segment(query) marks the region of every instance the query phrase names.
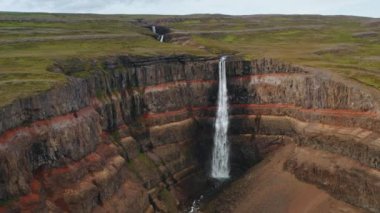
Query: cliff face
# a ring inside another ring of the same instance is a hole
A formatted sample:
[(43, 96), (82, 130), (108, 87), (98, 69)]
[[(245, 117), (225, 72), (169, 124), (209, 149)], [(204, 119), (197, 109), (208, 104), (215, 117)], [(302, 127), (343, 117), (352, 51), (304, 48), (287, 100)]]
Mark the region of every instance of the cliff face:
[[(92, 71), (84, 80), (72, 77), (66, 85), (36, 96), (23, 99), (1, 109), (0, 134), (0, 210), (65, 211), (85, 212), (96, 211), (113, 211), (150, 212), (155, 210), (172, 212), (177, 208), (178, 202), (190, 197), (200, 189), (207, 173), (213, 130), (213, 121), (217, 91), (218, 59), (189, 57), (135, 58), (121, 56), (86, 62), (86, 67)], [(316, 184), (340, 199), (366, 209), (376, 211), (380, 209), (379, 199), (380, 139), (379, 97), (377, 92), (364, 89), (354, 83), (345, 81), (325, 72), (291, 66), (272, 60), (243, 61), (238, 59), (231, 59), (227, 63), (231, 126), (229, 131), (232, 148), (232, 164), (234, 173), (239, 173), (256, 162), (283, 143), (294, 142), (299, 145), (295, 156), (283, 166), (302, 180)], [(70, 66), (58, 64), (52, 69), (70, 74)]]

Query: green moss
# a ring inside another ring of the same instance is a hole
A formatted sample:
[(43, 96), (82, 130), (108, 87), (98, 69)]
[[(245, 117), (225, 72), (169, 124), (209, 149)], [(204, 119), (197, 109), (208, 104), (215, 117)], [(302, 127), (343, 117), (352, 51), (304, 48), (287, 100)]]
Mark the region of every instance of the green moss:
[(164, 189), (159, 192), (158, 197), (165, 205), (167, 207), (168, 213), (176, 213), (178, 212), (176, 203), (176, 199), (172, 193), (166, 189)]
[(12, 203), (13, 202), (17, 201), (19, 198), (20, 197), (9, 197), (11, 198), (4, 199), (0, 199), (0, 206), (6, 206)]
[(357, 74), (353, 76), (352, 77), (352, 78), (367, 85), (374, 87), (378, 89), (380, 89), (380, 77), (372, 75), (363, 75)]
[(81, 78), (86, 78), (90, 76), (92, 74), (88, 71), (79, 71), (81, 72), (77, 72), (73, 74), (74, 77)]
[(237, 38), (237, 36), (233, 35), (228, 35), (224, 37), (223, 40), (223, 41), (228, 42), (232, 42), (236, 40)]
[(0, 81), (0, 106), (4, 105), (11, 102), (17, 98), (21, 98), (26, 97), (37, 94), (41, 92), (46, 91), (50, 89), (55, 86), (57, 86), (65, 82), (65, 79), (47, 79), (44, 77), (40, 79), (22, 79), (18, 78), (12, 79), (5, 81)]
[(112, 140), (116, 142), (120, 143), (121, 139), (121, 138), (120, 134), (118, 130), (114, 131), (110, 134)]
[(156, 167), (152, 160), (149, 158), (148, 157), (145, 153), (140, 153), (137, 158), (137, 160), (143, 164), (146, 168), (151, 169), (156, 169)]
[(138, 177), (139, 179), (144, 181), (147, 177), (148, 179), (149, 174), (153, 174), (157, 172), (157, 168), (153, 161), (144, 153), (140, 153), (137, 157), (129, 161), (127, 165), (128, 169)]

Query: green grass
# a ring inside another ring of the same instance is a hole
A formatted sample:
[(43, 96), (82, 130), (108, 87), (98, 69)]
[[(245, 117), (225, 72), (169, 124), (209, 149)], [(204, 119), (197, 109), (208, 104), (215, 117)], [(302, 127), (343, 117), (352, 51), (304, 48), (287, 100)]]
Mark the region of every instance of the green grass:
[[(6, 33), (1, 33), (0, 40), (0, 106), (7, 104), (18, 98), (29, 96), (49, 89), (66, 81), (66, 76), (62, 74), (49, 72), (47, 68), (56, 61), (76, 57), (85, 59), (105, 56), (125, 54), (132, 55), (147, 56), (190, 53), (204, 55), (209, 53), (195, 48), (169, 44), (162, 44), (151, 38), (149, 30), (131, 23), (140, 16), (111, 16), (89, 15), (32, 14), (0, 13), (0, 31)], [(116, 38), (101, 38), (87, 39), (86, 37), (80, 38), (87, 35), (114, 36), (120, 36)], [(13, 42), (20, 39), (36, 39), (37, 37), (43, 41), (33, 42), (28, 41), (20, 42)], [(88, 75), (88, 72), (75, 73), (75, 77), (84, 77)], [(66, 35), (66, 39), (61, 37)]]
[(157, 168), (152, 160), (144, 153), (140, 153), (137, 157), (132, 160), (128, 162), (127, 166), (130, 171), (134, 174), (141, 180), (149, 179), (149, 177), (157, 172)]
[(352, 78), (358, 81), (363, 83), (374, 87), (378, 89), (380, 89), (380, 78), (376, 77), (378, 76), (363, 74), (354, 74)]
[[(380, 28), (366, 24), (374, 19), (359, 17), (327, 16), (293, 16), (273, 15), (243, 16), (207, 15), (175, 16), (137, 15), (108, 15), (72, 14), (17, 13), (0, 13), (0, 106), (7, 104), (18, 98), (35, 94), (50, 89), (54, 86), (65, 83), (67, 76), (61, 73), (51, 73), (47, 68), (56, 61), (61, 61), (72, 58), (88, 59), (123, 54), (142, 56), (148, 56), (182, 54), (204, 55), (227, 54), (236, 54), (248, 59), (263, 57), (270, 57), (302, 65), (327, 69), (375, 88), (380, 88), (380, 36), (375, 37), (359, 38), (352, 36), (354, 33), (374, 31), (380, 33)], [(161, 44), (154, 39), (149, 29), (138, 26), (137, 22), (141, 20), (152, 23), (159, 20), (164, 25), (175, 31), (185, 31), (190, 32), (192, 41), (184, 45), (168, 43)], [(77, 77), (85, 77), (89, 74), (87, 70), (72, 74)], [(87, 36), (102, 36), (91, 38)], [(320, 51), (324, 54), (315, 54)], [(333, 50), (341, 48), (338, 52)]]
[[(340, 17), (310, 17), (304, 16), (297, 20), (292, 16), (269, 17), (253, 17), (249, 22), (260, 20), (253, 29), (257, 29), (258, 31), (254, 31), (240, 32), (235, 34), (228, 32), (224, 34), (219, 33), (211, 34), (198, 34), (193, 36), (193, 40), (198, 44), (206, 47), (210, 52), (217, 53), (236, 53), (247, 59), (262, 57), (270, 57), (302, 65), (328, 69), (373, 87), (380, 88), (380, 50), (379, 46), (380, 37), (372, 38), (357, 38), (351, 35), (357, 32), (375, 31), (380, 32), (380, 29), (373, 29), (365, 26), (366, 18)], [(346, 48), (345, 50), (322, 54), (316, 54), (316, 52), (331, 49), (341, 48), (342, 46)], [(259, 31), (266, 27), (275, 27), (279, 26), (288, 27), (271, 31), (267, 29)], [(316, 28), (295, 29), (304, 25), (320, 25)], [(203, 25), (196, 29), (192, 26), (192, 30), (203, 30)], [(371, 76), (370, 79), (363, 77), (363, 73)], [(219, 30), (219, 28), (209, 28), (208, 31)]]
[(167, 208), (168, 213), (175, 213), (179, 212), (177, 210), (176, 199), (171, 192), (166, 189), (164, 189), (159, 192), (158, 197), (164, 203)]

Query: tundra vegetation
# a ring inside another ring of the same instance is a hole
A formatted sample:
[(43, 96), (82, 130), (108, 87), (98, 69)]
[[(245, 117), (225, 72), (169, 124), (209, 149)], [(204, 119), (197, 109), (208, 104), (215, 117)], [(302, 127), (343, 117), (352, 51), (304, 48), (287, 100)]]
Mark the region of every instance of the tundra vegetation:
[[(360, 17), (340, 16), (296, 15), (289, 16), (275, 15), (234, 16), (216, 15), (164, 16), (152, 15), (108, 15), (74, 14), (18, 13), (2, 13), (0, 15), (0, 106), (7, 104), (18, 98), (27, 96), (50, 89), (65, 82), (69, 78), (67, 74), (52, 71), (49, 67), (56, 62), (74, 58), (83, 60), (112, 55), (124, 54), (139, 56), (172, 55), (189, 54), (206, 56), (222, 54), (235, 54), (248, 59), (260, 57), (269, 57), (305, 66), (327, 69), (380, 90), (380, 19)], [(181, 42), (171, 42), (161, 43), (156, 40), (150, 29), (143, 26), (151, 24), (168, 27), (173, 35), (188, 34), (188, 40)], [(82, 72), (77, 77), (86, 74)]]

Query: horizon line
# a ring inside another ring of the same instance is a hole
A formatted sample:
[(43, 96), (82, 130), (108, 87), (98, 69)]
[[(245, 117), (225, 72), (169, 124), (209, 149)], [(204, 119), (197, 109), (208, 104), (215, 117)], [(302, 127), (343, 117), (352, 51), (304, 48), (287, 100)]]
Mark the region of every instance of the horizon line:
[(13, 13), (36, 14), (56, 14), (79, 15), (108, 15), (113, 16), (111, 15), (136, 16), (183, 16), (206, 15), (212, 15), (233, 16), (237, 17), (242, 16), (327, 16), (325, 17), (332, 16), (341, 16), (352, 17), (365, 18), (380, 19), (380, 15), (379, 17), (367, 16), (356, 15), (350, 14), (329, 14), (307, 13), (267, 13), (245, 14), (237, 14), (215, 13), (200, 13), (178, 14), (164, 14), (142, 13), (129, 13), (131, 14), (123, 13), (110, 13), (78, 12), (59, 12), (37, 11), (4, 11), (0, 10), (0, 13)]

